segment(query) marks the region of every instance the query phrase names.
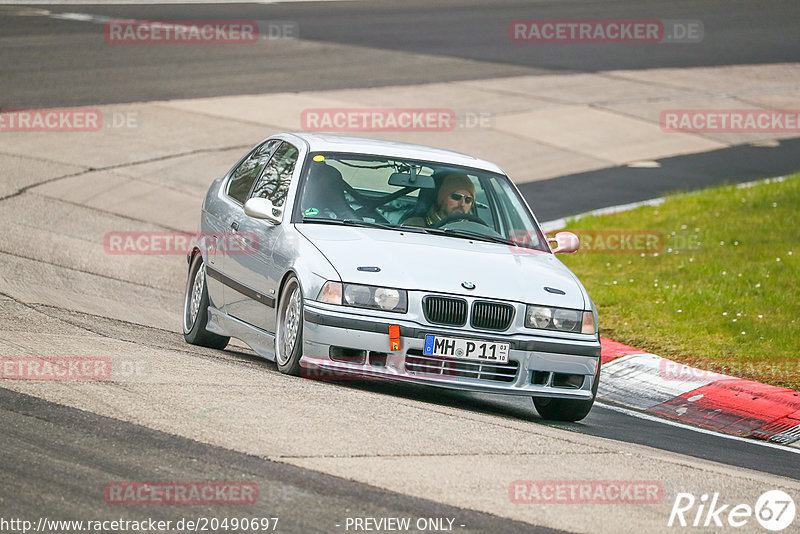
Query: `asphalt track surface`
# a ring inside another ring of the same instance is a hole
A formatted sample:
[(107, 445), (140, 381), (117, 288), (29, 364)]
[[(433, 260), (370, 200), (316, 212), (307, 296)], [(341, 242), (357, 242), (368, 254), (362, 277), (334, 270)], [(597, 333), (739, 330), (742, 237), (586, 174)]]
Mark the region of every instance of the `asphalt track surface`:
[[(535, 74), (792, 62), (800, 59), (799, 13), (793, 0), (772, 0), (767, 8), (750, 0), (704, 1), (515, 1), (483, 2), (479, 0), (411, 1), (394, 0), (375, 2), (343, 2), (201, 5), (31, 6), (57, 13), (77, 13), (143, 20), (241, 20), (296, 22), (301, 41), (271, 41), (262, 46), (149, 45), (145, 46), (105, 45), (101, 24), (33, 16), (0, 16), (0, 107), (88, 105), (224, 95), (384, 86)], [(508, 22), (518, 19), (590, 19), (594, 18), (701, 21), (705, 32), (702, 44), (537, 44), (533, 46), (508, 41)], [(18, 6), (0, 6), (0, 14), (18, 12)]]
[(658, 166), (650, 168), (619, 166), (550, 179), (521, 184), (519, 188), (530, 204), (540, 221), (548, 221), (597, 209), (650, 200), (669, 193), (701, 189), (724, 183), (746, 182), (769, 177), (783, 176), (796, 172), (800, 166), (800, 138), (781, 140), (780, 145), (767, 147), (750, 145), (740, 145), (708, 152), (657, 159)]
[[(137, 47), (101, 47), (97, 35), (86, 35), (86, 23), (42, 17), (1, 16), (8, 6), (0, 6), (0, 105), (5, 107), (82, 105), (293, 90), (363, 87), (542, 73), (796, 61), (800, 53), (796, 2), (771, 2), (768, 10), (753, 2), (726, 2), (723, 10), (718, 2), (617, 2), (555, 3), (409, 2), (196, 6), (91, 6), (47, 7), (51, 12), (75, 12), (153, 20), (243, 19), (290, 20), (299, 24), (302, 43), (283, 43), (267, 51), (198, 47), (162, 47), (154, 52)], [(457, 516), (470, 532), (546, 532), (550, 530), (394, 493), (312, 471), (269, 461), (0, 389), (1, 511), (33, 516), (44, 510), (64, 518), (101, 510), (97, 490), (112, 475), (118, 479), (228, 479), (246, 473), (260, 482), (262, 508), (247, 511), (249, 516), (280, 514), (285, 532), (331, 531), (334, 519), (349, 515)], [(556, 425), (537, 418), (528, 399), (463, 394), (381, 384), (329, 386), (362, 388), (378, 393), (418, 400), (628, 442), (800, 480), (798, 455), (631, 417), (597, 406), (582, 423)], [(797, 167), (797, 142), (781, 142), (780, 156), (750, 147), (664, 160), (660, 169), (613, 169), (556, 179), (575, 192), (584, 190), (585, 179), (603, 187), (568, 204), (571, 195), (548, 198), (549, 181), (526, 184), (525, 194), (548, 204), (534, 209), (543, 220), (604, 206), (625, 190), (624, 202), (652, 198), (675, 186), (673, 176), (684, 176), (683, 188), (696, 188), (722, 182), (736, 175), (746, 179), (789, 172)], [(665, 18), (703, 21), (707, 34), (718, 36), (699, 47), (630, 48), (566, 46), (538, 48), (536, 56), (522, 45), (510, 45), (504, 37), (508, 21), (517, 18)], [(164, 519), (188, 513), (162, 506), (152, 514)], [(220, 515), (223, 510), (191, 510), (196, 515)], [(641, 173), (659, 174), (664, 180), (640, 180)], [(715, 176), (706, 173), (709, 168), (721, 169)], [(139, 518), (149, 510), (136, 509)]]
[[(218, 517), (278, 518), (278, 532), (331, 532), (348, 517), (456, 517), (462, 532), (554, 533), (558, 531), (385, 491), (363, 484), (342, 481), (336, 477), (220, 448), (41, 400), (37, 398), (0, 389), (0, 410), (4, 427), (0, 442), (5, 458), (0, 480), (5, 494), (0, 506), (7, 518), (11, 510), (16, 517), (37, 517), (43, 514), (52, 519), (82, 519), (105, 516), (108, 507), (103, 503), (103, 487), (110, 480), (228, 480), (243, 478), (259, 486), (258, 502), (242, 513), (241, 506), (187, 507), (156, 506), (124, 507), (112, 517), (134, 521), (149, 517), (176, 522), (183, 518)], [(155, 457), (168, 461), (153, 461)]]

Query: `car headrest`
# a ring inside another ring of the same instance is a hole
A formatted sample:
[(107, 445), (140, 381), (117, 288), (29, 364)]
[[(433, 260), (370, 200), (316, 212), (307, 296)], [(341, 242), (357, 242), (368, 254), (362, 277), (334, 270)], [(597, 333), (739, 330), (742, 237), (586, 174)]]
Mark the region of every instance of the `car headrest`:
[(317, 183), (320, 185), (334, 185), (343, 186), (343, 178), (341, 173), (333, 167), (323, 162), (314, 162), (310, 170), (309, 180)]
[(344, 180), (341, 173), (333, 167), (323, 162), (316, 162), (312, 164), (304, 191), (302, 205), (303, 209), (310, 207), (330, 206), (331, 205), (341, 206), (345, 205), (345, 199), (344, 195), (347, 185)]

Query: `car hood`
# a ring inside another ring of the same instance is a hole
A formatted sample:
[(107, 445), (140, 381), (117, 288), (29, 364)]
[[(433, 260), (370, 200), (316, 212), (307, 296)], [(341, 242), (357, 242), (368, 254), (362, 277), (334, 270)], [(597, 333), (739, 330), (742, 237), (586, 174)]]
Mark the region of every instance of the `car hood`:
[[(584, 309), (585, 305), (583, 288), (571, 271), (552, 254), (494, 243), (443, 236), (378, 229), (307, 223), (296, 225), (298, 231), (313, 243), (329, 260), (345, 282), (481, 297), (579, 309)], [(473, 283), (476, 289), (468, 290), (461, 283)], [(379, 267), (379, 272), (358, 269)], [(548, 291), (544, 287), (560, 291), (564, 294)]]

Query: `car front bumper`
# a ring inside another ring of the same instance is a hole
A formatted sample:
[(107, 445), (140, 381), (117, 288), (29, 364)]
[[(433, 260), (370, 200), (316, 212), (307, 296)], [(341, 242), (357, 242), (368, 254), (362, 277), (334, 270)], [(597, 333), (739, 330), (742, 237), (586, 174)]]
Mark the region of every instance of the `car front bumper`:
[[(379, 380), (398, 380), (471, 391), (584, 400), (591, 399), (597, 368), (600, 362), (600, 342), (594, 335), (590, 339), (564, 339), (518, 333), (497, 333), (423, 325), (393, 318), (367, 316), (352, 312), (349, 308), (335, 307), (307, 301), (304, 306), (302, 367), (306, 376), (333, 380), (356, 377)], [(423, 356), (425, 334), (510, 343), (509, 362), (505, 364)], [(389, 325), (398, 325), (400, 329), (400, 350), (390, 351)]]

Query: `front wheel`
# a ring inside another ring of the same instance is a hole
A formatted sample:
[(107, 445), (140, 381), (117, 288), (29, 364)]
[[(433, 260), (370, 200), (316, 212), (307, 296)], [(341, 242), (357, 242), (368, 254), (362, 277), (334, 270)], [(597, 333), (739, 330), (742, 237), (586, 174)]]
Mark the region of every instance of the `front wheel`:
[(186, 287), (183, 318), (183, 332), (185, 340), (191, 344), (218, 349), (224, 349), (231, 338), (218, 335), (207, 330), (209, 299), (206, 285), (205, 266), (201, 254), (196, 254), (192, 259), (189, 270)]
[(597, 393), (599, 383), (600, 371), (600, 362), (598, 359), (597, 367), (592, 388), (592, 398), (588, 400), (560, 399), (545, 397), (533, 397), (533, 402), (537, 411), (542, 418), (559, 421), (573, 422), (581, 420), (588, 415), (594, 403)]
[(302, 354), (303, 302), (303, 298), (299, 282), (295, 276), (291, 276), (287, 281), (280, 296), (277, 317), (275, 348), (277, 368), (281, 373), (298, 376), (301, 370), (300, 361)]

